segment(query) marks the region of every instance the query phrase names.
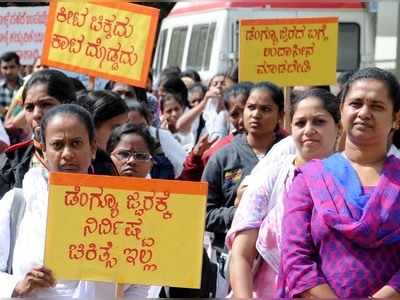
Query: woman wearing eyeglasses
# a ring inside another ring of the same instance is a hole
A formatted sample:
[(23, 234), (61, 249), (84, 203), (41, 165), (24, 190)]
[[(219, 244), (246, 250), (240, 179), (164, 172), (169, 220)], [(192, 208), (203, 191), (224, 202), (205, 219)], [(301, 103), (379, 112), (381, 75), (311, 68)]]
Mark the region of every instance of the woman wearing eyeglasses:
[(153, 165), (152, 156), (155, 149), (155, 142), (147, 129), (141, 126), (128, 123), (118, 127), (113, 130), (109, 139), (107, 146), (107, 151), (121, 176), (126, 176), (146, 178), (150, 178), (150, 171)]

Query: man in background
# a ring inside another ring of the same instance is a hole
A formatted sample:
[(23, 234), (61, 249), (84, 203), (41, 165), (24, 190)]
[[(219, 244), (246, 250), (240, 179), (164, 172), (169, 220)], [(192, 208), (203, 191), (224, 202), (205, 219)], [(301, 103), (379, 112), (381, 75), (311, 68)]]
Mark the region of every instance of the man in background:
[(20, 64), (20, 60), (18, 55), (14, 52), (7, 52), (2, 54), (0, 58), (0, 72), (4, 78), (0, 82), (0, 117), (4, 118), (7, 108), (11, 102), (12, 99), (17, 90), (22, 86), (23, 82), (22, 78), (19, 77)]

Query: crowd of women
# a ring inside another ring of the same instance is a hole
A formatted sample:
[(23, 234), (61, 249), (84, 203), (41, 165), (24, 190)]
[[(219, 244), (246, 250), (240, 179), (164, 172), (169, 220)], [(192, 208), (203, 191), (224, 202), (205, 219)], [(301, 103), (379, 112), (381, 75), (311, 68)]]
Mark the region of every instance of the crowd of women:
[[(332, 94), (327, 86), (294, 88), (291, 95), (290, 127), (283, 129), (284, 101), (283, 90), (272, 82), (238, 82), (234, 74), (216, 74), (205, 87), (196, 72), (171, 67), (163, 71), (157, 83), (144, 89), (110, 81), (103, 90), (89, 91), (58, 70), (38, 70), (25, 82), (21, 94), (25, 131), (32, 133), (32, 137), (7, 149), (5, 162), (0, 177), (0, 297), (45, 297), (62, 296), (80, 298), (113, 297), (114, 285), (100, 282), (56, 280), (51, 272), (43, 263), (48, 195), (48, 172), (62, 172), (208, 182), (208, 189), (202, 282), (199, 290), (125, 284), (123, 291), (125, 297), (230, 297), (247, 298), (257, 297), (306, 298), (400, 298), (400, 153), (396, 146), (400, 121), (400, 85), (395, 75), (377, 68), (368, 68), (357, 71), (343, 82), (337, 95)], [(15, 202), (22, 197), (25, 204), (17, 230), (10, 225), (15, 217)]]

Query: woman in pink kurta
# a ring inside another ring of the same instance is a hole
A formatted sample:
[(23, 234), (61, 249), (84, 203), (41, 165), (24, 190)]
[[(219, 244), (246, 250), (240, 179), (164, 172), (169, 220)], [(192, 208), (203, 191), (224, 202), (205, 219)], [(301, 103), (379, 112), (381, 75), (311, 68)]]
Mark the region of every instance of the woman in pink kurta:
[(257, 179), (250, 184), (245, 193), (235, 214), (232, 226), (227, 236), (227, 246), (232, 249), (231, 254), (230, 277), (233, 290), (235, 297), (246, 298), (254, 297), (265, 298), (270, 298), (274, 295), (276, 287), (276, 277), (279, 269), (281, 226), (283, 211), (283, 197), (291, 185), (296, 164), (300, 165), (313, 158), (321, 158), (330, 155), (334, 150), (335, 140), (338, 134), (340, 115), (338, 102), (334, 96), (325, 90), (313, 89), (300, 94), (295, 99), (293, 104), (292, 121), (292, 134), (296, 147), (296, 154), (287, 155), (274, 162), (256, 176), (251, 177)]
[(299, 168), (284, 203), (285, 210), (282, 234), (282, 249), (277, 296), (282, 297), (321, 298), (400, 298), (400, 160), (394, 156), (387, 153), (391, 133), (397, 126), (400, 103), (400, 88), (396, 78), (388, 72), (375, 68), (366, 68), (355, 73), (344, 88), (341, 107), (343, 129), (347, 133), (344, 151), (322, 160), (315, 160)]

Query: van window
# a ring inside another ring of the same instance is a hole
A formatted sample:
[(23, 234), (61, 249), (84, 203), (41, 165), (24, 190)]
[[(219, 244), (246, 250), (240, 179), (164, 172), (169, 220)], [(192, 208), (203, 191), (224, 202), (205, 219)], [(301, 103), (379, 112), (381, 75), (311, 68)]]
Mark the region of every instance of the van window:
[(165, 29), (160, 32), (158, 43), (159, 46), (156, 58), (156, 62), (155, 67), (156, 65), (155, 71), (157, 75), (161, 70), (163, 65), (163, 60), (165, 48), (166, 41), (167, 35), (167, 29)]
[(207, 43), (205, 54), (205, 56), (203, 66), (204, 70), (209, 70), (211, 56), (213, 43), (216, 26), (216, 23), (212, 23), (210, 27), (208, 32)]
[(177, 27), (173, 29), (169, 48), (167, 65), (170, 66), (176, 66), (181, 67), (182, 60), (184, 48), (188, 27), (186, 26), (184, 27)]
[(338, 54), (337, 71), (341, 72), (344, 71), (348, 71), (358, 69), (360, 64), (360, 28), (359, 24), (355, 23), (339, 23), (338, 44)]
[(201, 24), (193, 26), (190, 40), (188, 56), (187, 61), (187, 67), (196, 70), (202, 70), (200, 69), (208, 70), (210, 65), (210, 61), (214, 36), (216, 26), (216, 22), (209, 24)]

